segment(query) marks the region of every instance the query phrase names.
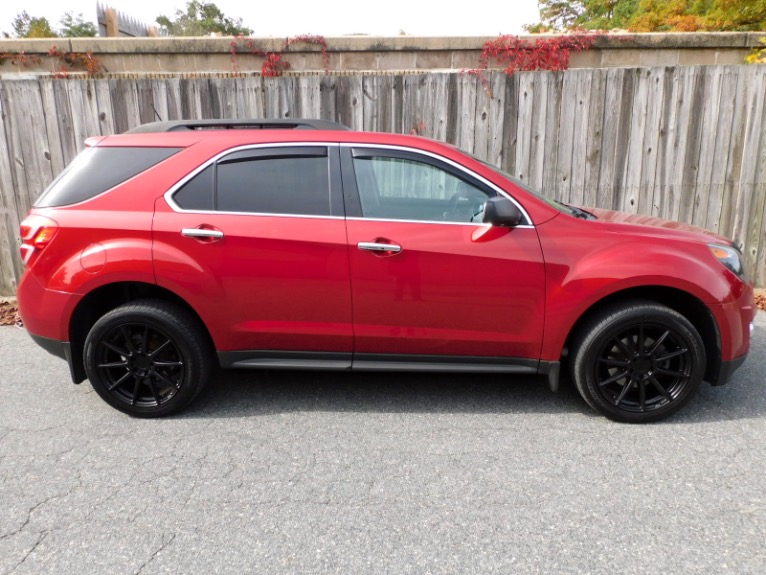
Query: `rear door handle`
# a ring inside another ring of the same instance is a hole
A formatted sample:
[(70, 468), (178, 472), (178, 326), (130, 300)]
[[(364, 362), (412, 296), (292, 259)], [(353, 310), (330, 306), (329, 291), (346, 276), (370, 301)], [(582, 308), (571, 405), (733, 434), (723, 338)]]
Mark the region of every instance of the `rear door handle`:
[(211, 240), (216, 240), (224, 238), (224, 233), (220, 230), (200, 228), (185, 228), (181, 230), (181, 234), (185, 237), (197, 238)]
[(369, 242), (358, 242), (357, 247), (361, 250), (375, 252), (394, 253), (398, 253), (402, 251), (401, 246), (391, 243)]

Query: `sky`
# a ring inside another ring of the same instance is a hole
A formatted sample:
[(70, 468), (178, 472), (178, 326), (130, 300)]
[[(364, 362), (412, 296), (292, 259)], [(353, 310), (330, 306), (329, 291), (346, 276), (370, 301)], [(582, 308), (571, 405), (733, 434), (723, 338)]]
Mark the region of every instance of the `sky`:
[[(306, 34), (333, 36), (350, 34), (397, 35), (403, 32), (409, 35), (442, 36), (491, 36), (523, 33), (521, 25), (538, 22), (537, 0), (484, 0), (475, 4), (468, 2), (455, 3), (456, 8), (450, 8), (448, 2), (428, 0), (274, 0), (270, 1), (212, 0), (227, 17), (242, 18), (244, 25), (253, 29), (253, 36), (262, 37), (272, 36), (282, 37)], [(82, 13), (84, 20), (96, 22), (96, 0), (26, 0), (14, 5), (8, 0), (0, 11), (0, 31), (11, 33), (13, 17), (24, 9), (32, 17), (46, 17), (55, 29), (59, 27), (59, 21), (65, 12)], [(158, 15), (173, 17), (175, 10), (186, 7), (186, 0), (114, 0), (103, 3), (146, 23), (153, 24)]]

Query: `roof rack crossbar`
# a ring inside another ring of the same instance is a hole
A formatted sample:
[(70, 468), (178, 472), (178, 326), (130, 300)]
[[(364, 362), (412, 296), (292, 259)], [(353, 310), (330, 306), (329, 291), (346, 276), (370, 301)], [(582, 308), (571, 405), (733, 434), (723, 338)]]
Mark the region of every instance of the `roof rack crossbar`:
[(340, 123), (328, 120), (316, 119), (210, 119), (206, 120), (184, 120), (147, 123), (127, 131), (128, 134), (141, 133), (154, 133), (201, 130), (255, 129), (285, 129), (308, 130), (349, 130), (349, 128)]

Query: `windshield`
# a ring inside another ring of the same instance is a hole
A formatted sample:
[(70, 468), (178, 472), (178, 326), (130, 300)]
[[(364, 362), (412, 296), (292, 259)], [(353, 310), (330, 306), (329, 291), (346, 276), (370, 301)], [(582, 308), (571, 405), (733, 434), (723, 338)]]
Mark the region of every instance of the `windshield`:
[(559, 211), (570, 215), (574, 217), (585, 219), (595, 219), (595, 216), (578, 208), (557, 201), (542, 195), (514, 176), (495, 166), (471, 154), (471, 157), (490, 169), (497, 174), (513, 183), (513, 184), (531, 194), (548, 205)]

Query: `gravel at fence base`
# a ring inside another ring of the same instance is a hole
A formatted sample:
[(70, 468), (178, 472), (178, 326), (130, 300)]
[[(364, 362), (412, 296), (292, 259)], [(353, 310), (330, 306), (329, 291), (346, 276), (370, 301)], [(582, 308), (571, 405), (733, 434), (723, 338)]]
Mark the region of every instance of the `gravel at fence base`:
[(0, 326), (21, 325), (21, 321), (18, 315), (18, 311), (14, 300), (0, 298)]

